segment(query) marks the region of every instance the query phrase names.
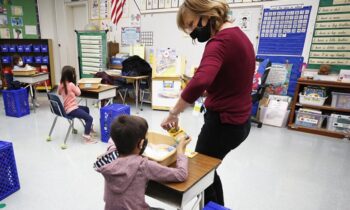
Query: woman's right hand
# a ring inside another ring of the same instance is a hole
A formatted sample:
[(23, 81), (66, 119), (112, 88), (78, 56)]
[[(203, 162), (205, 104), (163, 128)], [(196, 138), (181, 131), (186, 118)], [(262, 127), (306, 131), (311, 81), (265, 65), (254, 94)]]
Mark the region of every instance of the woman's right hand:
[(178, 122), (179, 120), (177, 115), (174, 115), (170, 113), (169, 114), (163, 121), (162, 120), (161, 127), (164, 129), (168, 131), (169, 129), (170, 131), (170, 129), (175, 127), (176, 129), (178, 126)]
[(182, 138), (179, 142), (177, 146), (177, 154), (184, 154), (186, 149), (187, 144), (191, 141), (191, 139), (188, 135), (187, 137)]

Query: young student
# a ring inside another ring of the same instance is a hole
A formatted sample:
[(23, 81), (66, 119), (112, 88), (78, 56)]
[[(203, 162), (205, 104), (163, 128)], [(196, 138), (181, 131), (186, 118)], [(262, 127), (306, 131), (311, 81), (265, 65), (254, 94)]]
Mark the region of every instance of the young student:
[(105, 202), (105, 210), (113, 210), (117, 209), (128, 210), (147, 210), (151, 209), (145, 201), (145, 193), (147, 182), (150, 180), (165, 182), (181, 182), (187, 179), (188, 171), (188, 160), (184, 153), (187, 144), (189, 143), (190, 139), (181, 139), (177, 146), (177, 159), (176, 168), (172, 168), (161, 165), (142, 156), (148, 141), (146, 136), (148, 128), (148, 125), (145, 119), (137, 116), (122, 115), (113, 121), (111, 127), (111, 137), (110, 146), (108, 147), (107, 154), (98, 159), (94, 166), (95, 169), (104, 176), (105, 182), (104, 200)]
[[(13, 59), (13, 71), (19, 70), (23, 70), (28, 68), (29, 65), (27, 64), (25, 67), (22, 58), (18, 55), (14, 55), (12, 59)], [(36, 94), (34, 90), (35, 86), (28, 87), (28, 94), (33, 94), (33, 98), (36, 99)], [(38, 100), (34, 100), (34, 103), (30, 103), (30, 107), (36, 106), (34, 107), (40, 107), (40, 104), (36, 101)], [(31, 91), (29, 88), (32, 88)]]
[(77, 85), (76, 87), (76, 80), (75, 69), (71, 66), (64, 66), (62, 70), (61, 78), (60, 83), (58, 89), (58, 95), (62, 95), (64, 103), (64, 108), (67, 115), (73, 117), (83, 119), (85, 122), (85, 128), (83, 136), (85, 143), (98, 143), (91, 135), (94, 131), (92, 129), (92, 125), (93, 119), (89, 112), (89, 108), (85, 106), (78, 106), (76, 98), (78, 96), (82, 93)]

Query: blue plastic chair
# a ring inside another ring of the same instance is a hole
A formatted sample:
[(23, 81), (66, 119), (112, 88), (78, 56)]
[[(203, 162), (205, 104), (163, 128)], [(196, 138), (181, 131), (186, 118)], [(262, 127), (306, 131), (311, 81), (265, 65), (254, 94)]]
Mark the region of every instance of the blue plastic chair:
[[(52, 93), (48, 93), (48, 100), (49, 98), (51, 112), (56, 115), (56, 116), (52, 124), (49, 134), (47, 138), (47, 141), (51, 141), (51, 135), (56, 124), (58, 117), (62, 117), (66, 119), (70, 125), (66, 134), (63, 145), (62, 144), (61, 149), (65, 149), (68, 147), (66, 143), (70, 132), (72, 131), (73, 134), (77, 134), (77, 130), (75, 129), (74, 128), (74, 118), (67, 115), (60, 99), (56, 94)], [(84, 122), (81, 119), (77, 118), (78, 119), (79, 119), (84, 126), (85, 126)]]

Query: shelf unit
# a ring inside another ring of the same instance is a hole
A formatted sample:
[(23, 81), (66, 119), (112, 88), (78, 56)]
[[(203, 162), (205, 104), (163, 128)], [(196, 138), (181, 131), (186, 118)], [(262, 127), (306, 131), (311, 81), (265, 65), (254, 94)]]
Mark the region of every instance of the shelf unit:
[[(31, 52), (18, 52), (18, 49), (16, 48), (15, 52), (4, 52), (0, 48), (0, 60), (1, 76), (3, 73), (3, 68), (12, 68), (12, 63), (2, 63), (2, 57), (7, 56), (11, 57), (17, 54), (23, 58), (29, 56), (33, 58), (33, 62), (26, 63), (24, 60), (23, 62), (37, 68), (37, 67), (41, 68), (42, 65), (46, 65), (49, 73), (49, 79), (46, 83), (49, 90), (53, 89), (55, 86), (55, 76), (54, 63), (53, 54), (52, 39), (0, 39), (0, 46), (6, 45), (9, 46), (32, 46)], [(44, 57), (48, 57), (48, 62), (44, 64), (36, 62), (34, 58), (39, 56)], [(40, 48), (40, 52), (34, 52), (33, 46), (47, 46), (47, 51), (43, 52)], [(43, 82), (43, 84), (38, 84), (36, 87), (37, 90), (45, 90), (45, 86)], [(4, 85), (4, 81), (3, 82)]]
[(323, 127), (321, 128), (311, 128), (299, 126), (295, 125), (294, 120), (295, 122), (295, 112), (300, 108), (307, 108), (321, 110), (325, 114), (329, 115), (333, 113), (341, 114), (350, 115), (350, 109), (343, 109), (330, 106), (332, 98), (330, 94), (323, 106), (309, 105), (299, 103), (299, 94), (303, 89), (303, 87), (308, 86), (312, 86), (327, 87), (331, 91), (350, 93), (350, 83), (346, 83), (331, 81), (318, 81), (302, 78), (298, 79), (298, 80), (294, 96), (293, 101), (291, 105), (291, 113), (289, 119), (288, 127), (293, 130), (321, 135), (338, 138), (350, 138), (350, 133), (345, 133), (330, 131)]

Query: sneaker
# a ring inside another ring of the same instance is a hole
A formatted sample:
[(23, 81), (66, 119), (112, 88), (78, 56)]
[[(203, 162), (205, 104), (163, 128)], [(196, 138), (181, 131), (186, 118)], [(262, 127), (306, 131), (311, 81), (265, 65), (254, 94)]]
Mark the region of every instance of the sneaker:
[(92, 124), (90, 134), (91, 135), (95, 137), (97, 136), (97, 133), (94, 129)]
[(83, 134), (82, 136), (85, 144), (93, 144), (97, 143), (97, 140), (92, 137), (91, 135), (87, 135)]

